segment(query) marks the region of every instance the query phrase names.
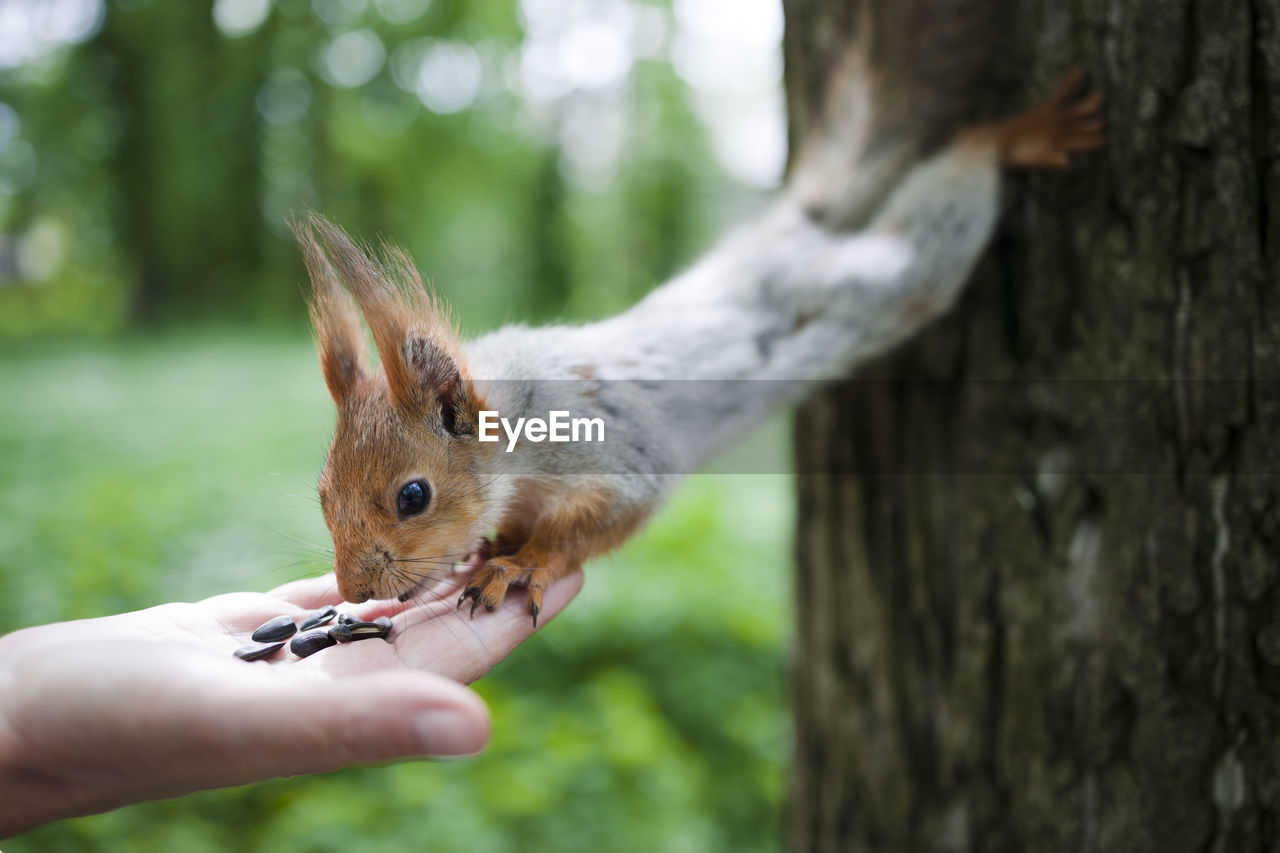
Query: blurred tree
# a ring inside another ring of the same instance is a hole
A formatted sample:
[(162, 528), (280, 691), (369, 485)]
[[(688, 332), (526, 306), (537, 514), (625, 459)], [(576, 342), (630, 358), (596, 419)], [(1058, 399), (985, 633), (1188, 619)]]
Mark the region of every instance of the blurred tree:
[[(303, 317), (302, 273), (285, 224), (300, 208), (315, 207), (367, 239), (384, 235), (406, 246), (473, 331), (505, 321), (592, 317), (618, 310), (673, 272), (716, 230), (705, 201), (707, 190), (734, 189), (702, 141), (703, 128), (688, 104), (690, 87), (662, 51), (676, 22), (665, 6), (636, 1), (566, 6), (514, 2), (468, 4), (438, 0), (231, 0), (177, 5), (150, 0), (100, 4), (94, 0), (63, 0), (90, 18), (80, 37), (51, 42), (31, 57), (17, 58), (0, 42), (0, 335)], [(583, 33), (616, 37), (607, 80), (583, 51), (596, 50)], [(18, 17), (37, 29), (48, 24), (38, 0), (15, 0)]]
[(221, 37), (205, 4), (195, 3), (138, 2), (113, 6), (97, 38), (87, 46), (114, 58), (107, 96), (124, 115), (123, 134), (109, 165), (115, 185), (116, 229), (133, 273), (132, 317), (145, 326), (176, 318), (232, 314), (256, 292), (262, 265), (261, 229), (257, 227), (260, 178), (259, 118), (253, 102), (264, 77), (255, 58), (265, 51), (269, 27), (236, 42)]
[[(797, 850), (1089, 851), (1262, 850), (1275, 844), (1280, 773), (1280, 478), (1280, 411), (1275, 393), (1280, 320), (1276, 291), (1280, 220), (1268, 211), (1280, 192), (1279, 2), (1207, 5), (1119, 0), (1109, 4), (1035, 1), (1019, 5), (1009, 43), (1023, 73), (1001, 106), (1009, 111), (1043, 94), (1067, 67), (1082, 64), (1109, 96), (1110, 147), (1069, 175), (1020, 180), (1004, 234), (958, 311), (916, 341), (804, 408), (796, 426), (801, 470), (799, 499), (799, 648), (794, 685), (799, 730), (791, 815), (791, 846)], [(837, 2), (794, 0), (788, 4), (788, 79), (804, 90), (823, 54), (810, 51)], [(791, 104), (796, 121), (812, 101), (802, 93)]]

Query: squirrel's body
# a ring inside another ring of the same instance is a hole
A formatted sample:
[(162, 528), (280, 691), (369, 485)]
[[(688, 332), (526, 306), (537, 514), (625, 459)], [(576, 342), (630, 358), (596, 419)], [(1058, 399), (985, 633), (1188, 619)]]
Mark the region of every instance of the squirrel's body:
[[(655, 510), (678, 475), (693, 471), (776, 409), (801, 400), (814, 383), (846, 375), (853, 365), (897, 343), (949, 308), (987, 241), (997, 217), (1000, 169), (1005, 166), (1062, 166), (1070, 152), (1099, 145), (1096, 98), (1070, 104), (1079, 80), (1073, 78), (1040, 110), (966, 131), (921, 160), (925, 143), (894, 110), (892, 127), (876, 124), (875, 98), (847, 79), (830, 87), (833, 115), (813, 128), (785, 190), (763, 216), (731, 235), (699, 262), (622, 314), (585, 326), (507, 327), (463, 345), (457, 338), (404, 256), (391, 249), (377, 262), (322, 218), (299, 230), (316, 294), (313, 311), (325, 377), (340, 411), (337, 432), (321, 482), (321, 501), (333, 536), (339, 588), (347, 600), (410, 596), (434, 584), (440, 564), (470, 560), (479, 565), (462, 596), (494, 609), (512, 584), (528, 586), (535, 620), (546, 584), (623, 541)], [(494, 411), (511, 421), (563, 411), (605, 423), (604, 441), (504, 443), (478, 441), (479, 412)], [(343, 285), (354, 295), (372, 330), (384, 364), (376, 372), (365, 366), (359, 319)], [(858, 102), (852, 118), (838, 114), (841, 97)], [(896, 87), (875, 76), (882, 99)], [(856, 75), (860, 63), (848, 61), (845, 72)], [(859, 172), (859, 153), (872, 167)]]
[[(486, 405), (512, 420), (560, 411), (605, 422), (605, 441), (568, 444), (520, 441), (509, 456), (503, 443), (493, 447), (495, 471), (510, 487), (510, 496), (495, 502), (493, 524), (504, 541), (520, 543), (518, 532), (530, 527), (526, 493), (538, 490), (540, 510), (563, 501), (572, 506), (585, 491), (608, 493), (591, 520), (594, 530), (632, 526), (655, 509), (678, 476), (698, 469), (777, 409), (800, 401), (816, 382), (845, 375), (853, 364), (887, 348), (948, 308), (987, 238), (996, 217), (997, 173), (993, 151), (948, 151), (921, 165), (869, 231), (835, 235), (810, 221), (789, 197), (782, 198), (763, 218), (732, 235), (697, 264), (619, 316), (585, 326), (506, 327), (465, 346), (469, 370)], [(594, 536), (570, 547), (577, 561), (593, 555)]]

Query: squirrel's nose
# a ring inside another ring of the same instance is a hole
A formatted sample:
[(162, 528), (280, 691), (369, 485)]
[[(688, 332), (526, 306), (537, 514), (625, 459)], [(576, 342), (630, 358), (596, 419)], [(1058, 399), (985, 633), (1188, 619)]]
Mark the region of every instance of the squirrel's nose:
[(370, 595), (363, 573), (357, 568), (335, 565), (335, 572), (337, 580), (338, 590), (343, 599), (350, 603), (361, 603), (369, 599)]

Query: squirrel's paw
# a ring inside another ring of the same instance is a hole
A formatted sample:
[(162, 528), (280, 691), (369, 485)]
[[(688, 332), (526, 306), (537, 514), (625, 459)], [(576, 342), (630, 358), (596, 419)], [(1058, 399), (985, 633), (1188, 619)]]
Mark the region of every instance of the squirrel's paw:
[(542, 606), (543, 592), (553, 579), (551, 570), (547, 568), (524, 568), (508, 557), (495, 557), (484, 564), (467, 583), (459, 599), (457, 608), (461, 608), (469, 598), (472, 602), (469, 614), (473, 619), (477, 607), (482, 606), (491, 613), (501, 604), (510, 586), (525, 586), (529, 591), (529, 609), (535, 628)]
[(1099, 112), (1104, 98), (1100, 91), (1083, 94), (1084, 73), (1075, 68), (1067, 75), (1054, 93), (1040, 106), (977, 130), (978, 135), (993, 134), (999, 150), (1002, 164), (1010, 168), (1068, 168), (1072, 154), (1095, 150), (1104, 144), (1104, 122)]

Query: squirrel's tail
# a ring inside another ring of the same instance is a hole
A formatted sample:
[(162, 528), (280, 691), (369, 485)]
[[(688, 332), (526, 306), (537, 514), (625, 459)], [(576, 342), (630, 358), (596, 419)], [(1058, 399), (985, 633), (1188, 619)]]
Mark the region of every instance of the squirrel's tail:
[[(787, 96), (793, 105), (792, 158), (789, 191), (814, 219), (840, 231), (861, 228), (909, 165), (932, 151), (964, 122), (972, 121), (983, 91), (993, 83), (1000, 50), (996, 41), (1006, 30), (1007, 5), (999, 0), (857, 0), (849, 5), (842, 20), (827, 22), (835, 38), (818, 50), (788, 49)], [(802, 19), (818, 12), (802, 0), (790, 0), (787, 4), (788, 20), (798, 23), (789, 32), (814, 31)]]

